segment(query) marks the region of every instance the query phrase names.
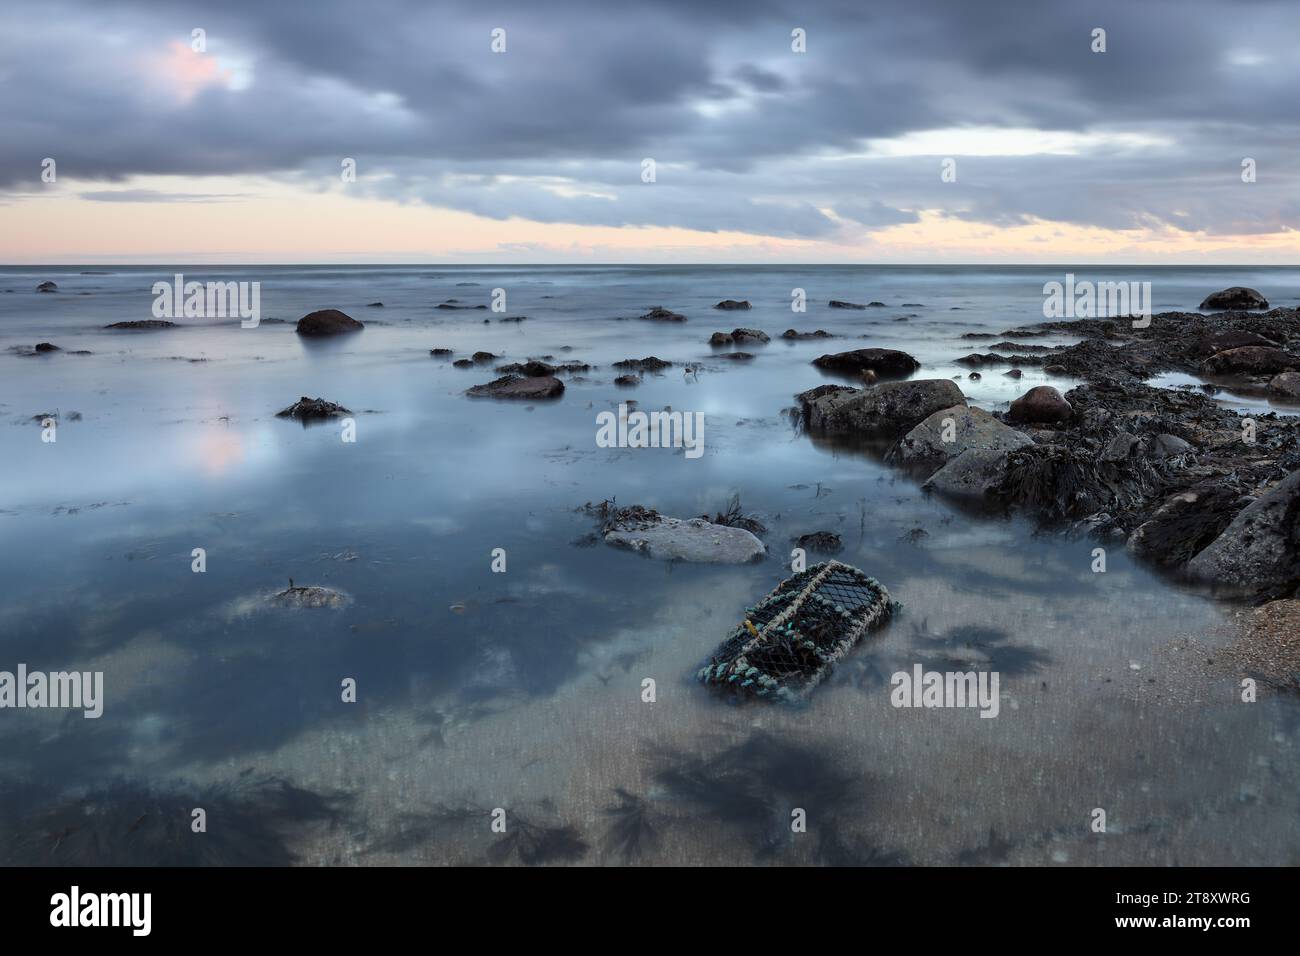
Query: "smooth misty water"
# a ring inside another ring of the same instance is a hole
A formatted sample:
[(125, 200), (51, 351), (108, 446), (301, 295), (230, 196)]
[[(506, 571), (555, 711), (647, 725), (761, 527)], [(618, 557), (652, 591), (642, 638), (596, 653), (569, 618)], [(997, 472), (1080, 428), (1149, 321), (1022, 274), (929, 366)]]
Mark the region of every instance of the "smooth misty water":
[[(1044, 379), (1032, 369), (1017, 383), (992, 370), (973, 383), (950, 360), (980, 347), (959, 336), (1041, 320), (1042, 286), (1066, 268), (408, 267), (183, 269), (187, 279), (261, 281), (263, 326), (193, 320), (161, 333), (104, 332), (106, 323), (151, 317), (151, 286), (176, 268), (0, 269), (0, 559), (0, 670), (104, 670), (107, 702), (100, 721), (54, 711), (0, 710), (0, 840), (34, 826), (31, 816), (114, 780), (180, 794), (268, 774), (351, 801), (338, 823), (295, 829), (284, 837), (305, 863), (465, 862), (503, 852), (488, 826), (492, 807), (539, 825), (572, 825), (586, 862), (620, 862), (629, 830), (648, 834), (627, 859), (670, 862), (1283, 863), (1297, 859), (1297, 707), (1287, 699), (1237, 704), (1232, 684), (1196, 677), (1196, 661), (1169, 661), (1165, 645), (1188, 634), (1210, 642), (1226, 611), (1109, 551), (1107, 574), (1091, 573), (1093, 543), (1037, 534), (1026, 523), (964, 515), (870, 457), (798, 436), (783, 413), (794, 393), (826, 380), (808, 363), (820, 353), (870, 345), (907, 349), (925, 364), (919, 377), (957, 376), (972, 401), (993, 409)], [(844, 559), (878, 577), (905, 606), (897, 622), (859, 648), (805, 709), (730, 706), (714, 700), (690, 677), (746, 607), (782, 579), (791, 537), (824, 528), (844, 535)], [(746, 567), (671, 566), (575, 541), (594, 528), (577, 506), (611, 497), (684, 517), (722, 510), (732, 494), (768, 524), (769, 561)], [(496, 376), (429, 357), (432, 347), (593, 363), (558, 402), (533, 406), (468, 400), (462, 390)], [(982, 721), (974, 711), (896, 710), (888, 704), (888, 675), (919, 661), (934, 670), (998, 669), (1003, 697), (1000, 717)], [(632, 397), (643, 407), (705, 412), (705, 455), (595, 447), (596, 414)], [(1152, 280), (1156, 309), (1192, 309), (1209, 290), (1242, 283), (1288, 305), (1300, 290), (1298, 270), (1076, 269), (1080, 278)], [(344, 444), (335, 423), (306, 428), (273, 415), (301, 395), (322, 396), (357, 411), (357, 442)], [(345, 610), (268, 611), (259, 600), (289, 580), (343, 589), (352, 600)], [(337, 342), (303, 343), (292, 321), (327, 306), (365, 320), (366, 331)], [(726, 362), (705, 344), (712, 330), (757, 326), (774, 337), (750, 364)], [(630, 391), (614, 388), (612, 361), (655, 354), (677, 366)], [(494, 286), (507, 289), (509, 324), (490, 312), (433, 310), (447, 298), (485, 305)], [(830, 330), (838, 339), (790, 344), (775, 338), (787, 327)], [(688, 314), (680, 326), (635, 320), (654, 304)], [(45, 444), (33, 415), (59, 412), (58, 442)], [(24, 358), (9, 349), (50, 340), (65, 352)], [(827, 309), (829, 298), (890, 304), (863, 312)], [(724, 297), (750, 299), (753, 311), (724, 313), (708, 307)], [(789, 834), (792, 807), (809, 811), (808, 834)], [(1093, 807), (1108, 809), (1109, 833), (1087, 831)], [(357, 680), (359, 703), (340, 702), (342, 678)], [(790, 312), (793, 287), (807, 289), (808, 313)], [(508, 572), (490, 573), (492, 549), (507, 549)], [(207, 549), (207, 573), (190, 572), (193, 548)], [(657, 703), (640, 701), (645, 677), (657, 680)], [(33, 293), (48, 278), (60, 293)]]

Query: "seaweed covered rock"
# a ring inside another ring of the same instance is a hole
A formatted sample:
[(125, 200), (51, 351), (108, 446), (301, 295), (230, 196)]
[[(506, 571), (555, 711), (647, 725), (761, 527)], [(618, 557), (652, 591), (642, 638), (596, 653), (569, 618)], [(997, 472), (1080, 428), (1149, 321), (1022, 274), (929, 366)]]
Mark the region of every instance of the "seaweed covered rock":
[(977, 448), (1004, 452), (1033, 443), (1028, 436), (1004, 424), (992, 415), (982, 409), (961, 404), (934, 412), (900, 439), (899, 444), (891, 451), (890, 458), (903, 463), (938, 467), (969, 449)]
[(1134, 530), (1127, 539), (1127, 547), (1142, 558), (1160, 566), (1181, 567), (1218, 538), (1242, 509), (1244, 502), (1241, 493), (1231, 486), (1214, 481), (1206, 481), (1173, 494), (1160, 505), (1151, 516)]
[(1194, 579), (1231, 590), (1253, 593), (1287, 594), (1300, 587), (1300, 471), (1296, 471), (1238, 513), (1220, 535), (1187, 564), (1187, 572)]
[(310, 337), (322, 337), (348, 333), (363, 330), (363, 323), (336, 309), (326, 309), (309, 313), (297, 321), (296, 330), (297, 334)]
[(1281, 349), (1257, 346), (1244, 346), (1223, 351), (1212, 356), (1205, 361), (1203, 368), (1206, 373), (1222, 375), (1227, 374), (1274, 374), (1293, 369), (1300, 365), (1300, 359)]
[(810, 430), (866, 438), (896, 438), (906, 433), (935, 412), (966, 403), (959, 387), (949, 379), (934, 379), (886, 383), (862, 390), (832, 386), (811, 390), (800, 396), (807, 426)]
[(304, 422), (344, 416), (353, 414), (350, 410), (338, 404), (319, 398), (311, 398), (307, 396), (303, 396), (292, 405), (276, 413), (276, 417), (282, 417), (293, 418)]
[(702, 518), (680, 519), (663, 516), (656, 511), (638, 506), (612, 510), (602, 527), (603, 540), (608, 544), (637, 552), (656, 559), (701, 563), (746, 563), (759, 560), (766, 554), (766, 546), (747, 529), (716, 524)]
[(949, 460), (923, 483), (922, 489), (954, 498), (982, 501), (1004, 481), (1008, 467), (1008, 452), (1002, 449), (988, 448), (969, 448)]
[(1200, 310), (1260, 310), (1269, 308), (1269, 302), (1255, 289), (1244, 287), (1232, 287), (1211, 294), (1205, 298), (1199, 306)]
[(908, 353), (897, 350), (884, 348), (866, 348), (839, 353), (825, 354), (814, 360), (812, 364), (825, 371), (856, 376), (860, 376), (865, 371), (870, 370), (882, 377), (897, 377), (909, 375), (920, 367), (920, 363)]

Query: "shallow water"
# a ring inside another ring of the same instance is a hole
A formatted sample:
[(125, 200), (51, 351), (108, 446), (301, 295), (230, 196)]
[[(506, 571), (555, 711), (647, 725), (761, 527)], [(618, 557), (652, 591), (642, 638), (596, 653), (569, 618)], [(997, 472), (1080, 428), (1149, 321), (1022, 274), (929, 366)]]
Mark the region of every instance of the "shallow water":
[[(1298, 858), (1295, 699), (1237, 703), (1236, 689), (1165, 653), (1170, 640), (1193, 634), (1210, 645), (1226, 611), (1108, 550), (1106, 573), (1092, 572), (1094, 543), (1038, 534), (1022, 521), (963, 514), (871, 457), (798, 435), (784, 413), (796, 392), (828, 380), (808, 363), (821, 353), (871, 345), (906, 349), (924, 363), (918, 377), (957, 376), (971, 401), (995, 409), (1045, 378), (1030, 368), (1018, 382), (991, 370), (977, 383), (950, 360), (981, 347), (960, 335), (1041, 321), (1042, 285), (1068, 268), (491, 268), (415, 267), (182, 269), (188, 280), (260, 280), (262, 315), (287, 324), (190, 320), (163, 332), (104, 332), (109, 322), (151, 318), (151, 287), (177, 268), (0, 269), (0, 345), (0, 568), (8, 585), (0, 612), (0, 670), (103, 670), (107, 703), (99, 721), (60, 711), (0, 710), (0, 848), (34, 827), (39, 812), (119, 780), (129, 789), (102, 800), (133, 801), (131, 786), (187, 795), (270, 775), (341, 802), (333, 823), (282, 813), (286, 848), (304, 862), (537, 862), (1288, 863)], [(896, 621), (860, 646), (804, 709), (729, 705), (711, 698), (690, 676), (751, 604), (783, 578), (792, 537), (823, 528), (843, 535), (843, 559), (877, 577), (904, 606)], [(768, 525), (769, 560), (746, 567), (668, 565), (578, 541), (595, 527), (577, 506), (610, 498), (685, 517), (723, 510), (732, 494)], [(467, 400), (462, 390), (495, 377), (491, 365), (464, 371), (427, 354), (432, 347), (593, 363), (555, 403), (528, 405)], [(934, 670), (998, 670), (1003, 700), (996, 720), (969, 710), (902, 710), (889, 705), (889, 675), (919, 662)], [(705, 413), (705, 451), (597, 448), (595, 415), (624, 401)], [(1297, 270), (1109, 270), (1091, 277), (1151, 279), (1157, 309), (1191, 309), (1211, 289), (1253, 285), (1281, 305), (1300, 284)], [(345, 443), (335, 422), (306, 428), (273, 415), (302, 395), (321, 396), (355, 410), (356, 442)], [(262, 601), (290, 580), (342, 589), (351, 600), (343, 610), (279, 610)], [(300, 341), (291, 322), (327, 306), (366, 321), (366, 331), (328, 344)], [(711, 331), (744, 325), (774, 336), (749, 364), (726, 361), (706, 344)], [(631, 390), (615, 389), (613, 361), (653, 354), (676, 364)], [(446, 298), (484, 304), (499, 286), (518, 325), (491, 312), (434, 310)], [(826, 329), (838, 338), (789, 344), (776, 338), (785, 328)], [(681, 325), (637, 321), (654, 304), (687, 314)], [(864, 311), (828, 310), (829, 298), (890, 304)], [(44, 443), (36, 416), (58, 412), (57, 442)], [(10, 347), (56, 343), (65, 352), (24, 358)], [(509, 843), (489, 829), (494, 807), (507, 810)], [(749, 298), (751, 312), (712, 311), (721, 298)], [(807, 833), (790, 833), (791, 809), (807, 810)], [(1088, 829), (1095, 807), (1107, 809), (1108, 833)], [(789, 310), (794, 287), (807, 290), (807, 314)], [(191, 573), (192, 548), (207, 550), (207, 572)], [(341, 702), (340, 681), (356, 679), (358, 702)], [(491, 573), (492, 549), (506, 549), (507, 572)], [(656, 680), (657, 701), (641, 702), (643, 679)], [(59, 294), (33, 293), (45, 278), (59, 282)]]

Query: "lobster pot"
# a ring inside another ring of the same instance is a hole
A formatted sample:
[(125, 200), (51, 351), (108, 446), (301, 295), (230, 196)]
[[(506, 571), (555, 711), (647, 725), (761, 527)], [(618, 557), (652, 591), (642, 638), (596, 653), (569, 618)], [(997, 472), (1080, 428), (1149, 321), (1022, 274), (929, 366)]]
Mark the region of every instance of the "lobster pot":
[(829, 674), (833, 666), (867, 632), (885, 623), (895, 610), (885, 586), (856, 568), (837, 561), (826, 561), (785, 580), (753, 608), (696, 675), (703, 682), (739, 696), (792, 701), (804, 698)]

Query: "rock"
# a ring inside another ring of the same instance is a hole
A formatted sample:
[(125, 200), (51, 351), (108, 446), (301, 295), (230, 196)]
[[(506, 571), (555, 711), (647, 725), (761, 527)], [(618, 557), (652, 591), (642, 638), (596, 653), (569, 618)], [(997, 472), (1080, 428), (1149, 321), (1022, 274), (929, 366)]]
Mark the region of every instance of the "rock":
[(1293, 590), (1300, 576), (1300, 470), (1294, 471), (1269, 491), (1242, 510), (1219, 536), (1187, 564), (1188, 575), (1197, 580), (1251, 593), (1266, 592), (1281, 588)]
[(475, 364), (471, 359), (463, 358), (454, 361), (452, 366), (459, 368), (472, 368)]
[(1300, 372), (1288, 371), (1280, 374), (1271, 379), (1268, 386), (1270, 392), (1290, 398), (1300, 398)]
[(748, 301), (727, 299), (717, 303), (713, 308), (721, 310), (748, 310), (752, 307)]
[(1062, 376), (1070, 374), (1065, 366), (1058, 364), (1052, 364), (1042, 367), (1045, 374)]
[(504, 374), (515, 374), (530, 377), (554, 376), (557, 371), (556, 367), (544, 362), (535, 360), (530, 360), (523, 363), (513, 363), (498, 367), (497, 371)]
[(673, 366), (671, 362), (665, 361), (654, 356), (650, 356), (642, 359), (629, 359), (614, 363), (612, 367), (637, 371), (646, 371), (657, 372)]
[(867, 308), (884, 308), (888, 307), (887, 304), (879, 301), (872, 301), (867, 304)]
[(368, 304), (367, 307), (372, 308), (383, 308), (384, 304), (378, 301), (374, 302)]
[(718, 357), (728, 360), (735, 361), (749, 361), (754, 359), (755, 355), (751, 353), (739, 351), (726, 353)]
[(1144, 445), (1143, 453), (1146, 457), (1159, 460), (1178, 457), (1189, 454), (1195, 450), (1189, 442), (1177, 436), (1165, 433), (1161, 433), (1150, 437)]
[(603, 536), (607, 544), (632, 550), (652, 558), (700, 563), (747, 563), (761, 559), (767, 553), (764, 544), (748, 530), (715, 524), (701, 518), (685, 520), (662, 516), (653, 511), (634, 507), (618, 511), (603, 527)]
[(814, 365), (827, 371), (860, 376), (863, 371), (870, 369), (883, 377), (908, 375), (920, 367), (920, 363), (910, 355), (898, 350), (879, 348), (868, 348), (839, 353), (823, 355), (812, 361)]
[(1212, 294), (1200, 304), (1199, 309), (1204, 310), (1253, 310), (1270, 308), (1267, 300), (1256, 290), (1244, 287), (1232, 287)]
[(969, 380), (976, 381), (982, 380), (982, 375), (978, 372), (970, 372), (967, 376)]
[(58, 287), (56, 283), (52, 281), (44, 281), (35, 288), (38, 293), (53, 293), (58, 291)]
[(803, 332), (793, 329), (788, 329), (780, 335), (783, 339), (792, 340), (796, 340), (826, 338), (832, 338), (832, 334), (820, 329), (808, 332)]
[(830, 300), (828, 304), (829, 308), (865, 310), (867, 306), (850, 302), (837, 300)]
[(340, 592), (330, 588), (318, 586), (294, 586), (291, 579), (289, 588), (277, 593), (270, 598), (270, 603), (278, 607), (299, 609), (314, 608), (327, 608), (338, 609), (346, 606), (348, 602), (346, 596)]
[(856, 437), (893, 439), (905, 434), (936, 411), (965, 403), (965, 399), (958, 386), (948, 379), (885, 383), (866, 389), (824, 393), (805, 405), (806, 420), (810, 429), (832, 434), (851, 435)]
[(287, 417), (305, 421), (316, 420), (343, 416), (352, 414), (350, 410), (340, 405), (318, 398), (313, 399), (304, 395), (296, 403), (277, 413), (275, 417)]
[(1293, 369), (1300, 365), (1300, 359), (1281, 349), (1256, 346), (1247, 346), (1219, 352), (1203, 362), (1203, 370), (1208, 374), (1273, 374)]
[(923, 484), (923, 489), (956, 498), (968, 498), (983, 499), (987, 493), (1000, 485), (1006, 475), (1008, 466), (1007, 451), (1002, 449), (974, 447), (964, 451), (952, 458)]
[(558, 398), (564, 391), (564, 384), (556, 378), (548, 376), (525, 377), (506, 375), (491, 382), (473, 387), (467, 390), (465, 394), (471, 397), (486, 397), (517, 400), (537, 400)]
[(709, 345), (717, 347), (729, 345), (733, 343), (733, 338), (731, 334), (726, 332), (718, 331), (712, 334), (710, 338)]
[(637, 375), (633, 375), (629, 374), (616, 377), (613, 384), (619, 387), (632, 387), (641, 384), (641, 377)]
[(760, 330), (748, 328), (737, 328), (731, 333), (734, 341), (738, 343), (749, 342), (768, 343), (770, 340), (768, 335), (764, 332)]
[(827, 531), (819, 531), (803, 534), (794, 540), (795, 547), (818, 553), (831, 555), (840, 553), (843, 549), (841, 537), (837, 534)]
[(473, 362), (483, 364), (495, 361), (499, 356), (487, 351), (480, 350), (473, 353), (471, 357)]
[(1055, 387), (1043, 385), (1032, 388), (1022, 396), (1011, 403), (1007, 417), (1010, 421), (1030, 423), (1052, 423), (1066, 421), (1074, 409)]
[(673, 312), (660, 306), (655, 306), (650, 311), (638, 317), (643, 320), (667, 322), (682, 322), (686, 321), (686, 317), (681, 314)]
[(1014, 379), (1020, 379), (1023, 374), (1022, 370), (1018, 368), (1014, 368), (1003, 374), (1007, 377)]
[(430, 349), (429, 355), (437, 357), (445, 357), (454, 354), (453, 349), (443, 348)]
[(1195, 340), (1192, 351), (1195, 356), (1208, 357), (1229, 350), (1249, 346), (1256, 346), (1275, 349), (1279, 343), (1254, 332), (1237, 329), (1222, 329), (1210, 332)]
[(449, 299), (435, 307), (442, 310), (484, 310), (488, 307), (482, 304), (471, 306), (460, 304), (459, 300), (455, 299)]
[(47, 342), (43, 342), (35, 345), (34, 352), (39, 353), (49, 353), (62, 351), (59, 347)]
[(1006, 364), (1008, 360), (1000, 355), (989, 353), (971, 353), (965, 356), (955, 359), (953, 363), (969, 367), (981, 367), (985, 365)]
[(104, 327), (105, 329), (120, 330), (155, 330), (176, 327), (176, 323), (165, 320), (150, 319), (152, 320), (137, 320), (114, 323)]
[(936, 468), (969, 449), (976, 448), (1005, 452), (1033, 443), (1028, 436), (1004, 424), (992, 415), (982, 409), (961, 404), (934, 412), (904, 436), (890, 454), (891, 459), (910, 464), (921, 464)]
[(325, 309), (310, 313), (298, 320), (296, 327), (297, 334), (314, 337), (321, 337), (363, 330), (364, 325), (341, 311), (333, 309)]
[(498, 322), (505, 323), (520, 323), (529, 320), (527, 316), (519, 315), (521, 316), (508, 316), (498, 319)]
[(1141, 557), (1161, 566), (1176, 567), (1185, 564), (1222, 534), (1242, 508), (1240, 494), (1234, 489), (1209, 482), (1204, 482), (1170, 496), (1141, 524), (1127, 538), (1127, 547)]

